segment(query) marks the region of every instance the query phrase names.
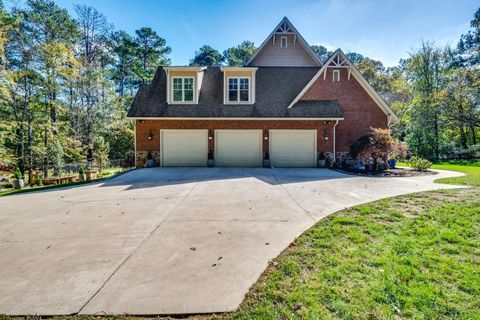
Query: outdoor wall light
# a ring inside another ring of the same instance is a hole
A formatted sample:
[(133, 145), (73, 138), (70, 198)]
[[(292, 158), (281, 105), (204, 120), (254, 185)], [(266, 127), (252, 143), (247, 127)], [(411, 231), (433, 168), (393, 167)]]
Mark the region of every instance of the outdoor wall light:
[(326, 129), (325, 128), (324, 135), (324, 140), (328, 140), (329, 138), (328, 134)]
[(210, 136), (209, 135), (208, 140), (212, 140), (213, 138), (214, 137)]
[(268, 140), (269, 139), (268, 134), (268, 130), (264, 130), (264, 140)]
[(145, 123), (145, 120), (139, 120), (141, 124), (142, 122), (142, 124)]
[(147, 135), (148, 140), (152, 140), (153, 138), (153, 133), (150, 129), (149, 132), (148, 137)]

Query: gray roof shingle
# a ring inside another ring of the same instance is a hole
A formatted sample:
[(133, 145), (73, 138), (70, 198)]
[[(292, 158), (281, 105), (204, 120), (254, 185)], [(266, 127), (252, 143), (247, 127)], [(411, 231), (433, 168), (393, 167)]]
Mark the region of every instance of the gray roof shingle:
[(333, 100), (311, 101), (299, 101), (289, 110), (287, 107), (312, 78), (319, 69), (318, 67), (259, 67), (256, 74), (256, 100), (254, 105), (223, 105), (223, 74), (219, 67), (210, 67), (205, 70), (201, 87), (198, 105), (169, 105), (166, 101), (166, 73), (164, 69), (159, 67), (151, 84), (142, 87), (138, 90), (127, 117), (200, 117), (249, 118), (281, 118), (285, 117), (306, 118), (342, 118), (341, 110), (337, 102)]

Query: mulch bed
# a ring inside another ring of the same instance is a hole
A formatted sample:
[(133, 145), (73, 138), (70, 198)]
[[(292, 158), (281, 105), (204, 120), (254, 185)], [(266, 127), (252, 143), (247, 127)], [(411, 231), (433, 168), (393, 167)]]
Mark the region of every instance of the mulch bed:
[(347, 174), (363, 176), (380, 177), (409, 177), (420, 176), (433, 175), (438, 174), (438, 172), (429, 170), (425, 171), (418, 171), (406, 168), (397, 168), (391, 169), (391, 168), (379, 173), (374, 172), (354, 171), (347, 170), (341, 169), (334, 169), (334, 170)]

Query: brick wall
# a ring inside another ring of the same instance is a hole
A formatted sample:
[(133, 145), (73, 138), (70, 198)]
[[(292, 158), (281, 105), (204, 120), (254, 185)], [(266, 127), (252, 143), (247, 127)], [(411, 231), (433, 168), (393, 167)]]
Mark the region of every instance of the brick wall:
[[(273, 120), (195, 120), (136, 120), (136, 136), (137, 166), (142, 167), (147, 154), (151, 152), (159, 165), (160, 133), (161, 129), (209, 129), (209, 134), (212, 138), (209, 142), (209, 151), (213, 152), (214, 140), (214, 129), (262, 129), (268, 137), (268, 129), (313, 129), (317, 130), (317, 152), (332, 152), (333, 146), (332, 147), (333, 122), (317, 121)], [(265, 154), (268, 150), (269, 145), (268, 140), (263, 140), (263, 150)], [(329, 137), (325, 141), (325, 135)], [(151, 139), (147, 138), (151, 135)]]
[(363, 88), (353, 75), (348, 80), (348, 73), (347, 69), (335, 69), (340, 71), (341, 82), (333, 82), (332, 79), (333, 68), (328, 68), (325, 80), (323, 74), (315, 82), (304, 94), (301, 100), (312, 100), (316, 99), (323, 100), (338, 100), (342, 110), (344, 120), (339, 122), (336, 128), (336, 152), (349, 152), (349, 146), (352, 141), (368, 133), (371, 127), (387, 127), (387, 117), (383, 111)]

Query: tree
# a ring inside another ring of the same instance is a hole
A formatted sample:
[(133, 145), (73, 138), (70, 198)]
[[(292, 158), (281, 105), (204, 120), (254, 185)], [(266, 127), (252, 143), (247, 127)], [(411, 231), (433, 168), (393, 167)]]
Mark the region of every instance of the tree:
[(326, 47), (319, 45), (312, 45), (311, 48), (318, 57), (322, 63), (325, 63), (328, 59), (333, 53), (332, 51), (328, 51)]
[(226, 49), (223, 54), (223, 59), (228, 66), (241, 66), (245, 65), (255, 52), (257, 48), (255, 46), (253, 42), (249, 41), (243, 41), (240, 45)]
[(389, 154), (394, 150), (399, 151), (405, 148), (395, 147), (395, 141), (391, 135), (391, 129), (375, 128), (370, 128), (370, 133), (367, 135), (361, 137), (356, 141), (351, 144), (350, 149), (351, 149), (350, 153), (354, 158), (358, 157), (365, 158), (371, 157), (374, 161), (374, 166), (376, 171), (380, 170), (378, 160), (381, 159), (386, 161)]
[(136, 57), (135, 53), (137, 49), (137, 44), (131, 36), (124, 31), (116, 31), (111, 33), (109, 40), (109, 46), (112, 52), (113, 60), (111, 72), (111, 79), (115, 82), (117, 91), (120, 96), (123, 97), (127, 88), (131, 88), (134, 84), (133, 77), (134, 75), (133, 70)]
[(93, 143), (93, 149), (95, 161), (99, 169), (99, 172), (102, 173), (103, 169), (105, 169), (108, 163), (109, 156), (108, 158), (110, 148), (108, 142), (105, 142), (104, 138), (101, 136), (97, 136), (99, 137), (96, 137)]
[(437, 95), (444, 85), (445, 81), (445, 68), (443, 56), (443, 52), (430, 43), (424, 42), (420, 49), (411, 54), (410, 60), (406, 67), (407, 78), (414, 89), (414, 97), (410, 116), (411, 118), (409, 131), (406, 138), (415, 153), (425, 158), (434, 159), (438, 159), (440, 155), (441, 132), (442, 122)]
[(139, 83), (143, 85), (152, 80), (156, 70), (160, 66), (166, 66), (170, 64), (170, 60), (167, 55), (171, 53), (171, 48), (166, 45), (166, 40), (162, 38), (152, 29), (147, 26), (135, 31), (136, 37), (135, 37), (137, 61), (136, 67), (134, 68), (134, 72), (136, 75)]
[(197, 51), (195, 51), (195, 56), (190, 62), (190, 66), (201, 66), (218, 67), (222, 65), (224, 58), (222, 54), (208, 45), (204, 45)]

